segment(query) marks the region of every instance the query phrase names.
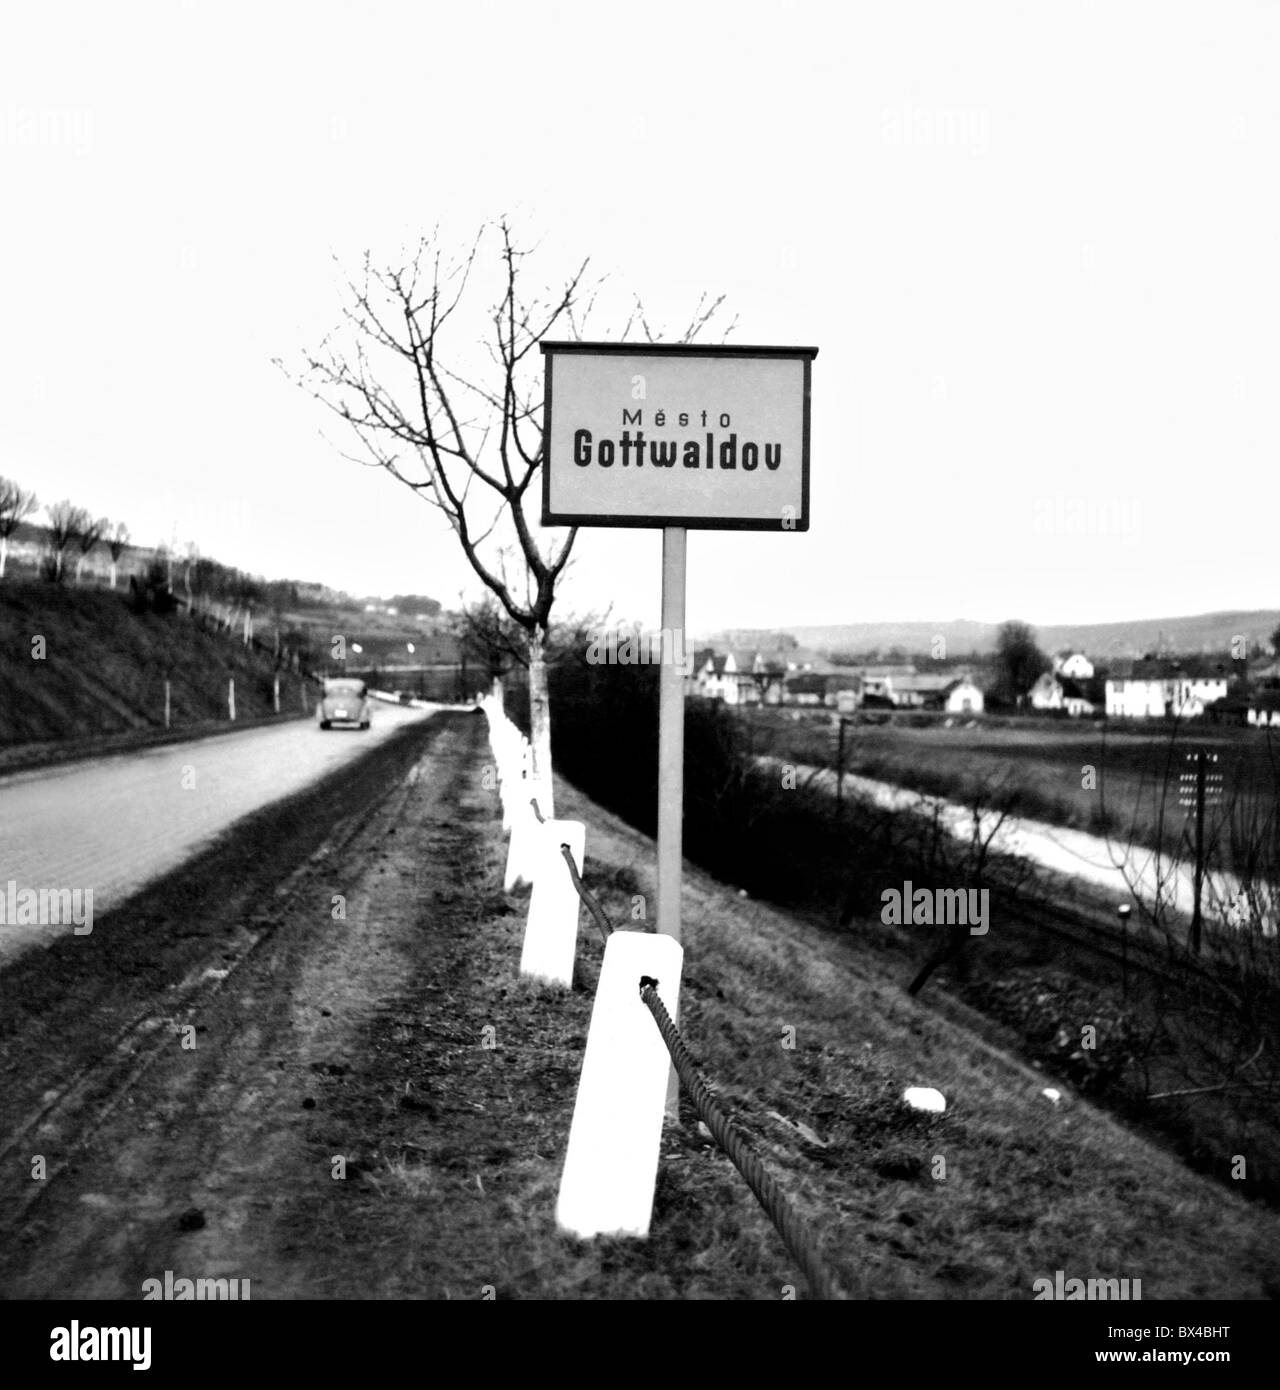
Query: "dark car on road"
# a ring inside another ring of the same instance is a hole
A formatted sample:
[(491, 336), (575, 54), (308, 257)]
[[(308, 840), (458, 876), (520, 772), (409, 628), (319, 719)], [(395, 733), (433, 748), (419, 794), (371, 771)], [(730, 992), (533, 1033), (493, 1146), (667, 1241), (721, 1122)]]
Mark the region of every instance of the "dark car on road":
[(324, 680), (322, 697), (317, 707), (317, 715), (320, 729), (328, 730), (336, 725), (347, 725), (366, 730), (370, 727), (370, 702), (367, 686), (363, 680), (350, 678), (328, 678)]

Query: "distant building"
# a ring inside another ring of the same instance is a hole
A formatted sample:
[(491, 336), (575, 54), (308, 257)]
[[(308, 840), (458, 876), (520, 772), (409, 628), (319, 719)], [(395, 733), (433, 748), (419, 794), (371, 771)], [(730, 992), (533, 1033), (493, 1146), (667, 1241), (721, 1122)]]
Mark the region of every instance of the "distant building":
[(1196, 717), (1203, 715), (1207, 706), (1227, 696), (1228, 676), (1216, 667), (1192, 660), (1144, 659), (1130, 664), (1127, 672), (1119, 666), (1105, 684), (1105, 708), (1108, 717), (1146, 718), (1171, 716)]
[(760, 702), (760, 687), (754, 675), (755, 654), (743, 652), (720, 655), (713, 652), (703, 658), (700, 667), (696, 666), (693, 679), (696, 692), (706, 697), (718, 700), (730, 705), (746, 705)]
[(1045, 672), (1037, 680), (1028, 693), (1028, 701), (1032, 708), (1039, 711), (1055, 711), (1063, 709), (1063, 683), (1052, 672)]
[(970, 677), (964, 676), (949, 685), (946, 690), (944, 708), (950, 713), (983, 713), (985, 701), (983, 693)]
[(1245, 723), (1258, 728), (1271, 727), (1280, 727), (1280, 691), (1263, 691), (1245, 701)]
[(863, 698), (870, 697), (896, 704), (895, 683), (905, 678), (917, 676), (916, 666), (908, 664), (893, 665), (872, 665), (844, 668), (843, 674), (860, 679)]
[(732, 671), (737, 683), (737, 704), (754, 705), (763, 703), (762, 692), (764, 683), (757, 677), (765, 673), (764, 662), (759, 652), (752, 649), (738, 649), (729, 653), (726, 663), (726, 672)]
[[(701, 692), (706, 698), (736, 703), (736, 682), (732, 678), (732, 672), (726, 680), (725, 666), (727, 657), (713, 653), (706, 661), (697, 678)], [(726, 692), (731, 688), (733, 692), (732, 701), (726, 700)]]
[(1061, 681), (1062, 699), (1062, 707), (1070, 718), (1092, 717), (1102, 703), (1102, 692), (1095, 688), (1097, 683), (1092, 681), (1080, 681), (1064, 677)]
[(947, 690), (955, 681), (955, 677), (950, 675), (903, 675), (889, 681), (890, 696), (894, 704), (902, 708), (939, 708), (944, 704)]
[(704, 647), (695, 653), (688, 672), (688, 692), (734, 705), (818, 705), (849, 713), (868, 702), (908, 709), (951, 709), (961, 712), (982, 712), (983, 694), (965, 671), (920, 676), (913, 665), (841, 667), (813, 652), (800, 649), (779, 649), (766, 652), (747, 648), (721, 653)]
[(714, 666), (715, 650), (710, 647), (695, 649), (692, 655), (691, 664), (686, 673), (686, 693), (702, 697), (709, 697), (708, 682), (714, 675)]
[(1046, 672), (1035, 682), (1028, 695), (1028, 702), (1034, 710), (1045, 712), (1064, 712), (1071, 717), (1085, 717), (1093, 715), (1101, 701), (1100, 694), (1095, 694), (1092, 682)]
[(1076, 680), (1089, 680), (1095, 675), (1095, 668), (1092, 662), (1082, 653), (1074, 651), (1065, 651), (1055, 655), (1053, 659), (1053, 674)]

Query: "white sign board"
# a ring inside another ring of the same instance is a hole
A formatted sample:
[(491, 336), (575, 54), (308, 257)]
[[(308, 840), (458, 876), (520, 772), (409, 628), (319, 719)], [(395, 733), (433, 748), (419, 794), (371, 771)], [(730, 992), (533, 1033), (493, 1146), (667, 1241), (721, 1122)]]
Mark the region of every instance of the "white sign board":
[(543, 524), (805, 531), (809, 525), (810, 368), (817, 348), (619, 344), (544, 342), (545, 372)]

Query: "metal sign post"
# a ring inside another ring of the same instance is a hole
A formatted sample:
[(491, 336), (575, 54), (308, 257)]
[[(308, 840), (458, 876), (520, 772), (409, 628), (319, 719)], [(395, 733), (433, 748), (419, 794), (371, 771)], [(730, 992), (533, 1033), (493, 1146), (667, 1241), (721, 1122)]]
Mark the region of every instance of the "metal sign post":
[[(661, 615), (661, 651), (659, 711), (657, 930), (681, 942), (681, 897), (684, 723), (684, 653), (687, 530), (683, 527), (663, 528)], [(667, 1114), (674, 1119), (678, 1113), (679, 1081), (673, 1064), (670, 1072), (666, 1102)]]
[[(662, 528), (663, 542), (659, 716), (657, 931), (680, 943), (683, 789), (686, 549), (688, 528), (800, 533), (809, 529), (810, 390), (815, 347), (716, 346), (542, 341), (545, 364), (543, 492), (542, 525)], [(679, 1083), (671, 1068), (667, 1115), (675, 1116)]]
[(684, 691), (683, 635), (684, 631), (687, 531), (681, 527), (670, 527), (663, 530), (662, 607), (662, 657), (659, 699), (658, 841), (657, 910), (659, 931), (681, 940), (681, 911), (680, 888), (682, 856)]

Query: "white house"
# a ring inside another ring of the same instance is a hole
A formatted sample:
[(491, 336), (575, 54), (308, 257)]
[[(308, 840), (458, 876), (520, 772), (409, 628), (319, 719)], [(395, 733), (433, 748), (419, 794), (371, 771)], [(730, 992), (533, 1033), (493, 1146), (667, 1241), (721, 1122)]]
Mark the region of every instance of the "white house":
[(1081, 652), (1061, 652), (1053, 658), (1053, 674), (1076, 680), (1089, 680), (1094, 676), (1095, 670), (1093, 663)]
[(1164, 683), (1158, 680), (1126, 678), (1111, 678), (1106, 681), (1106, 696), (1105, 707), (1107, 716), (1132, 718), (1163, 717), (1166, 712)]
[(762, 683), (756, 676), (768, 669), (759, 652), (742, 650), (719, 655), (712, 649), (703, 649), (698, 654), (691, 680), (691, 687), (694, 693), (732, 705), (760, 704), (762, 699)]
[(731, 672), (726, 678), (725, 667), (726, 658), (713, 652), (707, 656), (695, 675), (694, 686), (697, 693), (710, 699), (727, 700), (727, 691), (732, 690), (732, 701), (736, 702), (737, 683)]
[(1063, 708), (1063, 684), (1053, 673), (1045, 672), (1037, 680), (1029, 692), (1028, 699), (1033, 709), (1044, 711), (1059, 710)]
[(700, 648), (690, 656), (690, 663), (686, 670), (686, 694), (705, 697), (709, 695), (708, 682), (715, 679), (714, 666), (714, 648)]
[(984, 709), (984, 699), (983, 692), (969, 677), (965, 676), (949, 685), (946, 692), (945, 709), (951, 713), (982, 713)]
[(1226, 696), (1228, 682), (1225, 674), (1211, 673), (1164, 661), (1136, 661), (1128, 676), (1116, 676), (1106, 680), (1106, 712), (1108, 716), (1138, 718), (1171, 716), (1198, 717), (1204, 714), (1206, 706)]
[(1037, 681), (1029, 693), (1029, 704), (1036, 710), (1049, 712), (1064, 711), (1069, 716), (1075, 718), (1089, 716), (1095, 712), (1096, 705), (1086, 692), (1084, 685), (1079, 681), (1064, 675), (1058, 676), (1046, 672)]
[(739, 666), (739, 658), (731, 652), (723, 656), (717, 655), (711, 658), (711, 672), (705, 683), (706, 694), (727, 704), (734, 705), (750, 703), (751, 692), (755, 690), (755, 682), (749, 671), (742, 671)]

